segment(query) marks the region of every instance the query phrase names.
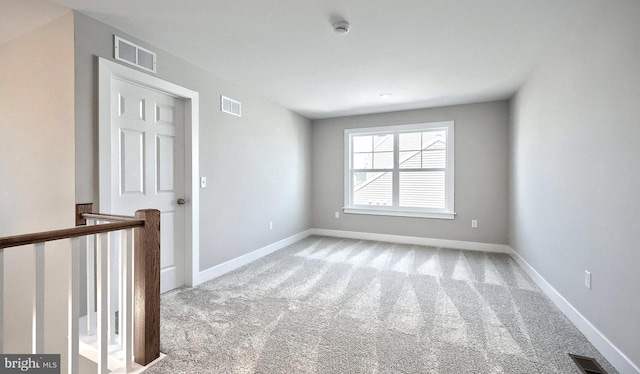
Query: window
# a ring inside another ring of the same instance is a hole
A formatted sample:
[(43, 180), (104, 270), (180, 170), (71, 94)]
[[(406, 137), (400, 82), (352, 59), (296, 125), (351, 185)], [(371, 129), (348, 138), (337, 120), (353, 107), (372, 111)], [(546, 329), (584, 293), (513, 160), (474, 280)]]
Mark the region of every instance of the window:
[(454, 209), (454, 121), (345, 130), (345, 213), (368, 214), (453, 219), (455, 214)]

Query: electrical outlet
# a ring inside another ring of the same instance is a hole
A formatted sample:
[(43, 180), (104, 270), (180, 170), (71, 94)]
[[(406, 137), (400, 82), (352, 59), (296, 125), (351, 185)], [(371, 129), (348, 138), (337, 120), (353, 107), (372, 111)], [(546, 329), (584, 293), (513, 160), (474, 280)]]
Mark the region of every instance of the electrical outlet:
[(272, 230), (273, 228), (273, 222), (271, 221), (269, 221), (269, 230)]
[(201, 177), (200, 180), (200, 184), (201, 188), (206, 188), (207, 186), (207, 178), (205, 177)]
[(335, 218), (338, 219), (340, 218), (339, 212), (335, 212)]
[(584, 283), (586, 288), (591, 289), (591, 272), (585, 270), (584, 279)]
[(477, 228), (478, 226), (478, 221), (476, 220), (472, 220), (471, 223), (471, 227), (473, 228)]

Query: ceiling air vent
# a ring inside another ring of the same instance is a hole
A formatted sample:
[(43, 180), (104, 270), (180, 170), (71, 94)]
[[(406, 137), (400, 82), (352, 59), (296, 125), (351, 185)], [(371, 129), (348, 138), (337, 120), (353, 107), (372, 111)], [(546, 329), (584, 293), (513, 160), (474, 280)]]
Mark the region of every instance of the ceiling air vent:
[(221, 111), (230, 114), (240, 117), (241, 117), (241, 103), (237, 101), (231, 99), (222, 95), (221, 96)]
[(114, 35), (114, 53), (115, 59), (153, 73), (156, 73), (156, 54), (133, 43)]

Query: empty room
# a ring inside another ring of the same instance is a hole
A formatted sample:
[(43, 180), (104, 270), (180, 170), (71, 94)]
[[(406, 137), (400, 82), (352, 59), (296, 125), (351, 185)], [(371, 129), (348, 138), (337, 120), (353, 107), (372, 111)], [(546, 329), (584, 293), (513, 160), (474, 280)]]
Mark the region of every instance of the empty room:
[(633, 0), (450, 0), (369, 1), (341, 0), (208, 1), (0, 0), (0, 372), (129, 373), (640, 373), (640, 167), (640, 2)]

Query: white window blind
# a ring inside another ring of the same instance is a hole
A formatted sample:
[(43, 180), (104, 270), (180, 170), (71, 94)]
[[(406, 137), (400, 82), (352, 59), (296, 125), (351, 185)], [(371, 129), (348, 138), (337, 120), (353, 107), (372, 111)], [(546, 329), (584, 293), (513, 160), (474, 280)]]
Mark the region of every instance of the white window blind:
[(345, 213), (378, 214), (452, 219), (454, 215), (454, 121), (345, 130)]

